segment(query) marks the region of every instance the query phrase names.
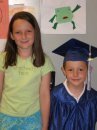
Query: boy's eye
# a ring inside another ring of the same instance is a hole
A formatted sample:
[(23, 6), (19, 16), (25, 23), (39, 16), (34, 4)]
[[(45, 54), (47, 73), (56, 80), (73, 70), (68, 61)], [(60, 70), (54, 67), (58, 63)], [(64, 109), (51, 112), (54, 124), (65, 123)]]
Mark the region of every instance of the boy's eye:
[(80, 67), (79, 71), (83, 71), (82, 67), (81, 69)]
[(73, 71), (73, 69), (68, 69), (68, 71)]
[[(77, 71), (83, 71), (83, 69), (81, 68)], [(70, 72), (74, 70), (72, 69), (68, 69), (69, 72), (70, 70)]]

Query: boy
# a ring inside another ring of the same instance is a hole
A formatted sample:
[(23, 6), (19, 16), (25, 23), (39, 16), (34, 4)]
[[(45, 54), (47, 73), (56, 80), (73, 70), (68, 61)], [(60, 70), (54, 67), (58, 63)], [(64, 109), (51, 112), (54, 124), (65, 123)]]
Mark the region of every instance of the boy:
[(87, 73), (90, 68), (89, 64), (90, 66), (89, 56), (90, 54), (90, 58), (92, 58), (97, 57), (97, 48), (96, 48), (92, 46), (90, 47), (88, 44), (84, 43), (83, 42), (76, 39), (71, 39), (64, 44), (53, 51), (55, 53), (65, 57), (64, 60), (62, 69), (63, 73), (66, 77), (66, 80), (62, 83), (58, 85), (52, 90), (51, 95), (51, 107), (49, 125), (49, 130), (95, 130), (95, 125), (97, 121), (97, 91), (92, 88), (91, 87), (89, 83), (90, 83), (90, 80), (88, 79), (89, 80), (87, 84), (86, 85), (87, 74), (89, 78), (91, 76)]

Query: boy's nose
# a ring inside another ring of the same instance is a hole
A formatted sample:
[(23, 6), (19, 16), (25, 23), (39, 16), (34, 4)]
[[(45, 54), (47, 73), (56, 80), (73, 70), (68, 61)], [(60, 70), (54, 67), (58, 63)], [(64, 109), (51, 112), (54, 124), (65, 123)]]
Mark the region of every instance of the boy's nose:
[(76, 77), (78, 76), (78, 71), (76, 70), (73, 72), (73, 76)]

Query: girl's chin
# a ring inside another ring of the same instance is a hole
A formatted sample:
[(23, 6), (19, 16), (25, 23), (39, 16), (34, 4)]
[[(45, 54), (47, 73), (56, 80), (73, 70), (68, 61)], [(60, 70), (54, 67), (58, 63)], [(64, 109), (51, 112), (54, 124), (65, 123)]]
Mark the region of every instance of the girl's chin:
[(18, 49), (27, 50), (27, 49), (31, 49), (33, 47), (29, 46), (19, 46)]

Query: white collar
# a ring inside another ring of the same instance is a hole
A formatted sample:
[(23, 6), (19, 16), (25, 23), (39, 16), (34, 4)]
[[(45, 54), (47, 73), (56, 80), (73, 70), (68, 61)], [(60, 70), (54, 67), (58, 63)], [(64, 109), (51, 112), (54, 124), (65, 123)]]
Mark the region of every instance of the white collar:
[(68, 93), (73, 97), (74, 97), (77, 102), (79, 102), (79, 100), (83, 94), (84, 93), (86, 84), (84, 82), (84, 87), (82, 92), (81, 93), (77, 99), (75, 96), (75, 95), (71, 93), (67, 85), (67, 79), (66, 79), (63, 84), (64, 84), (65, 87)]

